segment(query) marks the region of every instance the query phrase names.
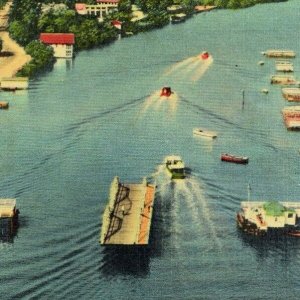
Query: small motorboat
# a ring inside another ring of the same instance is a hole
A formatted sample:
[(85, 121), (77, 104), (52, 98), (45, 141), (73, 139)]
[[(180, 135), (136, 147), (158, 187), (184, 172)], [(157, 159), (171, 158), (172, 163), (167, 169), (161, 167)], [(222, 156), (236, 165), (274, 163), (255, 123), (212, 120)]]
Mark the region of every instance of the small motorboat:
[(9, 103), (6, 101), (0, 101), (0, 109), (8, 109), (9, 107)]
[(166, 97), (170, 97), (173, 92), (172, 91), (170, 87), (163, 87), (161, 91), (160, 96), (163, 97), (163, 96)]
[(261, 66), (264, 65), (264, 61), (259, 61), (258, 64), (259, 65)]
[(164, 163), (166, 167), (166, 169), (170, 175), (171, 177), (171, 179), (182, 179), (186, 178), (185, 170), (185, 166), (180, 156), (171, 155), (171, 156), (166, 157)]
[(208, 59), (210, 56), (208, 52), (206, 51), (205, 51), (201, 53), (200, 56), (201, 59), (204, 60)]
[(211, 138), (213, 139), (217, 137), (217, 133), (216, 132), (204, 130), (200, 128), (194, 128), (193, 130), (193, 134), (196, 136), (206, 137)]
[(249, 158), (244, 156), (238, 156), (229, 154), (225, 153), (227, 154), (221, 154), (221, 160), (223, 161), (235, 163), (242, 164), (248, 164), (249, 160)]
[(270, 93), (269, 92), (269, 90), (265, 88), (263, 89), (261, 89), (261, 93), (266, 94)]

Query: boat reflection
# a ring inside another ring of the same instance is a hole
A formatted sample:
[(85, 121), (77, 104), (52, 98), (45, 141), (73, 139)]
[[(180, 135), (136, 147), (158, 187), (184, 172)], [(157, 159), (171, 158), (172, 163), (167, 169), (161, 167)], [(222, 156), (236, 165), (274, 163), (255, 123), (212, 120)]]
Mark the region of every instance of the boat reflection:
[(19, 228), (19, 223), (17, 220), (13, 222), (10, 218), (0, 218), (0, 242), (5, 243), (12, 243), (14, 242), (14, 238), (17, 234), (18, 226)]
[(238, 236), (242, 241), (245, 246), (249, 246), (255, 250), (257, 254), (257, 259), (265, 259), (271, 256), (278, 255), (282, 256), (285, 260), (290, 261), (294, 259), (298, 259), (300, 255), (300, 238), (288, 236), (288, 235), (256, 236), (248, 234), (243, 232), (237, 227), (237, 232)]
[(150, 251), (148, 247), (140, 246), (123, 246), (110, 246), (105, 248), (102, 252), (103, 256), (102, 263), (100, 269), (103, 274), (107, 276), (124, 275), (129, 275), (141, 277), (142, 276), (146, 276), (149, 272), (149, 264), (150, 260), (149, 251)]

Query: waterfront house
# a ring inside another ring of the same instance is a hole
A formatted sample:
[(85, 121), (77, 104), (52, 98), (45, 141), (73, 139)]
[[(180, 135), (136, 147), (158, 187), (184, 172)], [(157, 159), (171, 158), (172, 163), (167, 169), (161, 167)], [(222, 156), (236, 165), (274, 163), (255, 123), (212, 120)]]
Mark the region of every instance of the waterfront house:
[(54, 57), (61, 58), (72, 58), (73, 56), (73, 46), (75, 43), (75, 37), (73, 33), (41, 33), (40, 36), (40, 41), (47, 45), (51, 46), (53, 48), (54, 52)]
[(75, 9), (78, 14), (83, 15), (93, 15), (98, 16), (98, 21), (103, 21), (103, 17), (108, 15), (109, 13), (114, 11), (118, 11), (118, 2), (120, 2), (116, 0), (112, 0), (110, 1), (106, 1), (100, 2), (102, 1), (97, 1), (97, 4), (91, 4), (93, 5), (82, 3), (76, 3), (75, 5)]
[(97, 3), (105, 4), (110, 5), (117, 5), (119, 4), (119, 0), (97, 0)]

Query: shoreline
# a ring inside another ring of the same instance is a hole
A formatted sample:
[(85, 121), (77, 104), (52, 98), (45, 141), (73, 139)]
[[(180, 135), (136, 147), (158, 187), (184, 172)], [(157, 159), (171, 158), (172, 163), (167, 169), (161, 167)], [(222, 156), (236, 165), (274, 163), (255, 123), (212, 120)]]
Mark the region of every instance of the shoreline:
[[(0, 56), (0, 79), (7, 77), (14, 77), (17, 73), (17, 72), (21, 70), (23, 66), (31, 60), (31, 58), (25, 51), (23, 47), (22, 47), (9, 37), (9, 33), (5, 30), (0, 30), (0, 37), (3, 43), (2, 51), (9, 52), (13, 54), (11, 56), (3, 57)], [(8, 15), (11, 4), (11, 2), (7, 2), (7, 3), (4, 7), (0, 12), (0, 26), (2, 29), (7, 27)]]

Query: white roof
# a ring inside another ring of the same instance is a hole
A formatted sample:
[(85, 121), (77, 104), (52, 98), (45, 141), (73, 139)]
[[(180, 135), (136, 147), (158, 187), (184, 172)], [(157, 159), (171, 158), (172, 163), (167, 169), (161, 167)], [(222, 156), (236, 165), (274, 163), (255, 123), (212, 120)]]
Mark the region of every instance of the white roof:
[(7, 198), (5, 199), (0, 199), (0, 217), (12, 217), (14, 214), (14, 209), (16, 205), (16, 199), (13, 199)]
[(182, 161), (182, 158), (180, 156), (174, 155), (170, 155), (172, 156), (167, 156), (165, 159), (165, 161), (170, 160), (171, 161), (178, 160)]

